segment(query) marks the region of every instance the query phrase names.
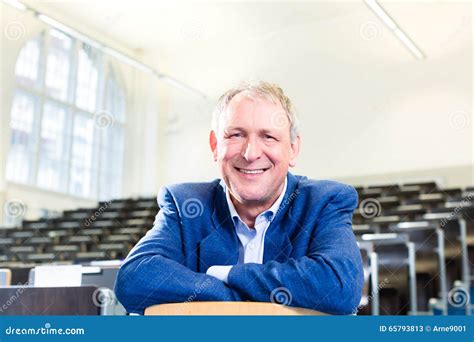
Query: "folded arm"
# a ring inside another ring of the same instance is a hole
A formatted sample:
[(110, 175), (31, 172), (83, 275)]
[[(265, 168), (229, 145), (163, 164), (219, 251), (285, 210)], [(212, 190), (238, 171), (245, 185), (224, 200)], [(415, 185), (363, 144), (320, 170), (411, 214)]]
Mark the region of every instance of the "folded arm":
[(231, 301), (240, 300), (239, 295), (223, 282), (211, 276), (201, 273), (194, 272), (184, 265), (184, 256), (182, 250), (182, 244), (179, 215), (174, 200), (167, 189), (163, 188), (158, 197), (158, 202), (161, 208), (157, 216), (153, 227), (132, 250), (119, 271), (115, 286), (116, 296), (129, 313), (143, 313), (144, 309), (154, 304), (193, 301)]
[(264, 264), (251, 263), (236, 265), (230, 270), (227, 281), (230, 287), (239, 292), (244, 300), (258, 301), (263, 302), (267, 301), (283, 302), (288, 305), (308, 308), (332, 314), (352, 314), (359, 304), (363, 283), (363, 272), (361, 258), (352, 230), (351, 223), (352, 213), (357, 203), (357, 195), (351, 187), (345, 187), (342, 191), (335, 195), (324, 209), (316, 224), (317, 228), (309, 246), (307, 255), (297, 259), (291, 259), (284, 263), (272, 261)]

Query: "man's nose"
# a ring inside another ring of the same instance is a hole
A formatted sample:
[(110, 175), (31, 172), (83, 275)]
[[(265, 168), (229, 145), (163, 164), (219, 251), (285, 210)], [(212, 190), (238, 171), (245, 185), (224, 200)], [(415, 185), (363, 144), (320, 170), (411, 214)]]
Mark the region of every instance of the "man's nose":
[(243, 150), (243, 157), (247, 160), (245, 161), (252, 162), (260, 158), (262, 153), (262, 149), (257, 139), (249, 137), (244, 145)]

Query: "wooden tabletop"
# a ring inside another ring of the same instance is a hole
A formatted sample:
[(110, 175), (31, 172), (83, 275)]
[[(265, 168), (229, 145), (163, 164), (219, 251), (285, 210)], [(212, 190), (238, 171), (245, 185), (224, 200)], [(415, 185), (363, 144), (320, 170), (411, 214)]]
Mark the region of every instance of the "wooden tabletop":
[(196, 315), (200, 316), (205, 315), (279, 315), (283, 316), (302, 315), (325, 315), (322, 313), (317, 311), (301, 308), (290, 307), (273, 303), (253, 302), (189, 302), (185, 303), (178, 303), (154, 305), (145, 310), (145, 315)]

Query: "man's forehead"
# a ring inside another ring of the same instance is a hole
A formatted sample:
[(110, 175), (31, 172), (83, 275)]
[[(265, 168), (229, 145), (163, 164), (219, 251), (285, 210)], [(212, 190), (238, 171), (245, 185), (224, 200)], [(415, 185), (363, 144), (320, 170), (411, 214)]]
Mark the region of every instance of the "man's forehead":
[(238, 110), (239, 111), (222, 115), (221, 127), (222, 127), (224, 131), (243, 130), (252, 129), (258, 129), (259, 131), (272, 132), (276, 133), (276, 131), (289, 131), (290, 123), (286, 114), (283, 110), (278, 110), (266, 111), (266, 114), (260, 111), (255, 111), (251, 112)]
[[(263, 95), (255, 94), (246, 92), (248, 93), (240, 93), (233, 97), (229, 103), (226, 110), (224, 114), (225, 120), (229, 119), (229, 117), (236, 118), (240, 116), (249, 114), (256, 119), (263, 116), (261, 114), (266, 113), (272, 113), (281, 111), (284, 112), (284, 111), (280, 103), (274, 101), (270, 98)], [(259, 116), (254, 114), (260, 114)]]

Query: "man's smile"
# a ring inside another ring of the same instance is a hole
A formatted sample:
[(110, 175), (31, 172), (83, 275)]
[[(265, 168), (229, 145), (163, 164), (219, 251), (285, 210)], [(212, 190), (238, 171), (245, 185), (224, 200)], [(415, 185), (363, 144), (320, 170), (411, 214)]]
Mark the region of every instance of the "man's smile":
[(245, 177), (245, 176), (249, 176), (253, 178), (256, 176), (260, 176), (261, 175), (269, 169), (270, 168), (251, 168), (253, 169), (246, 168), (242, 168), (234, 167), (239, 173)]

